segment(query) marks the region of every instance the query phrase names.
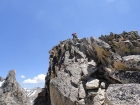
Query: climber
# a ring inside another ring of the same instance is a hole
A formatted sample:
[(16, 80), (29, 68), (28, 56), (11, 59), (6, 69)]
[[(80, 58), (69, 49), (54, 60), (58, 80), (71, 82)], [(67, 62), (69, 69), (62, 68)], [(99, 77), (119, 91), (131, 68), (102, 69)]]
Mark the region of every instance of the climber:
[(73, 32), (75, 33), (72, 33), (73, 39), (77, 38), (77, 33)]

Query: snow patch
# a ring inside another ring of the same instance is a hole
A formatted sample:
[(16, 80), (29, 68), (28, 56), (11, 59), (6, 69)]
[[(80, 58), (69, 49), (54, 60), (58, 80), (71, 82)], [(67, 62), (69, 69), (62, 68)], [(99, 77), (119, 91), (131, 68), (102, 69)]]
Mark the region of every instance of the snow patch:
[(30, 95), (30, 97), (34, 95), (35, 95), (36, 91), (37, 90), (33, 91)]
[(0, 87), (3, 85), (4, 81), (1, 82), (0, 80)]

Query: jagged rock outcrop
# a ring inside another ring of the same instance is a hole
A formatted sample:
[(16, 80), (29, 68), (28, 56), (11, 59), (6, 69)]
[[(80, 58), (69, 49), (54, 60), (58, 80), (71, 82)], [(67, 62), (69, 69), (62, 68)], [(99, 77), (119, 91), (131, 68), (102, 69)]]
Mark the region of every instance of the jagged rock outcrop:
[(28, 99), (24, 90), (18, 83), (16, 80), (16, 72), (15, 70), (11, 70), (11, 72), (10, 70), (5, 80), (2, 84), (0, 88), (0, 105), (30, 105)]
[[(43, 98), (37, 98), (37, 99), (34, 105), (40, 105), (38, 102), (44, 101), (45, 103), (41, 105), (100, 105), (129, 105), (124, 103), (126, 98), (123, 100), (121, 99), (123, 98), (117, 98), (117, 93), (113, 91), (112, 87), (117, 88), (115, 89), (120, 89), (124, 86), (126, 87), (119, 96), (122, 97), (121, 94), (126, 95), (126, 94), (122, 93), (126, 91), (131, 93), (135, 88), (138, 92), (140, 89), (136, 83), (139, 83), (140, 78), (139, 74), (140, 68), (140, 37), (137, 31), (125, 32), (125, 31), (121, 34), (115, 34), (111, 32), (109, 35), (102, 36), (98, 39), (91, 37), (90, 39), (88, 38), (79, 39), (73, 36), (73, 39), (69, 39), (61, 42), (56, 46), (55, 46), (49, 51), (50, 55), (50, 63), (48, 71), (46, 77), (45, 90), (42, 92), (44, 93)], [(139, 105), (139, 101), (137, 101), (132, 105)], [(116, 100), (118, 104), (113, 104), (116, 97)], [(130, 101), (130, 105), (135, 101)], [(132, 86), (128, 84), (134, 83)], [(115, 93), (110, 95), (110, 92)], [(120, 84), (118, 85), (111, 85), (113, 84)], [(132, 98), (137, 100), (139, 98)], [(127, 83), (128, 85), (124, 85)], [(140, 94), (135, 94), (138, 95)], [(126, 97), (130, 96), (125, 96)]]

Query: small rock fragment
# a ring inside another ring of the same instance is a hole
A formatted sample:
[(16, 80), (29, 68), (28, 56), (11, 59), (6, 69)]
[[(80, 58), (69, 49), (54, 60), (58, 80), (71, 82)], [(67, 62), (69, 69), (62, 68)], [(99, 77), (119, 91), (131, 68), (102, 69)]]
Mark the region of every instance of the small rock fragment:
[(86, 84), (86, 89), (97, 89), (99, 86), (99, 80), (97, 79), (91, 78)]

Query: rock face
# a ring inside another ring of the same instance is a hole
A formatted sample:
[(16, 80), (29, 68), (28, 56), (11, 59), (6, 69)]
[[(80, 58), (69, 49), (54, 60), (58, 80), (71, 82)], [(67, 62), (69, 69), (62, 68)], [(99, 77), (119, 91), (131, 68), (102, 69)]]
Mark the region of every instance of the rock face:
[[(92, 37), (88, 39), (88, 38), (79, 39), (76, 37), (63, 41), (61, 41), (58, 45), (53, 47), (49, 52), (50, 56), (50, 60), (49, 67), (46, 77), (46, 81), (44, 90), (39, 94), (43, 94), (38, 97), (35, 101), (34, 105), (139, 105), (139, 98), (135, 98), (140, 94), (138, 93), (133, 93), (133, 96), (130, 96), (133, 100), (132, 101), (128, 101), (127, 100), (129, 97), (129, 94), (124, 94), (125, 90), (131, 92), (132, 92), (134, 88), (134, 92), (139, 92), (140, 88), (138, 88), (138, 84), (136, 86), (135, 84), (129, 85), (130, 83), (139, 83), (140, 79), (140, 37), (137, 31), (125, 32), (125, 31), (121, 34), (115, 34), (111, 32), (109, 35), (102, 36), (97, 39)], [(112, 89), (120, 89), (122, 90), (119, 96), (117, 98), (117, 93)], [(125, 98), (121, 98), (121, 94), (123, 94)], [(115, 98), (117, 102), (114, 103)], [(118, 83), (120, 85), (114, 85)], [(124, 86), (127, 88), (121, 88)], [(137, 100), (134, 104), (134, 100)], [(127, 83), (128, 85), (123, 85)], [(113, 93), (115, 94), (110, 94)], [(123, 103), (126, 102), (128, 103)]]
[(18, 83), (16, 80), (16, 76), (15, 78), (16, 73), (15, 70), (11, 70), (11, 72), (10, 70), (6, 78), (3, 82), (0, 88), (0, 105), (30, 105), (28, 101), (28, 99), (24, 90)]

